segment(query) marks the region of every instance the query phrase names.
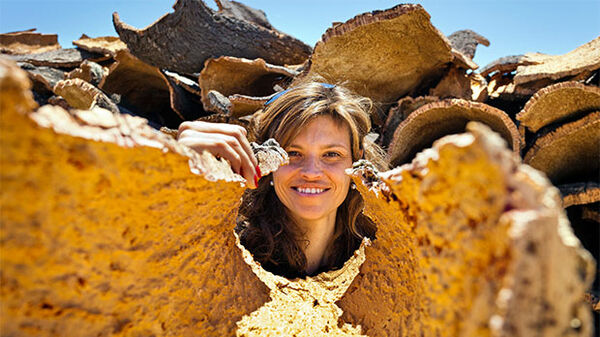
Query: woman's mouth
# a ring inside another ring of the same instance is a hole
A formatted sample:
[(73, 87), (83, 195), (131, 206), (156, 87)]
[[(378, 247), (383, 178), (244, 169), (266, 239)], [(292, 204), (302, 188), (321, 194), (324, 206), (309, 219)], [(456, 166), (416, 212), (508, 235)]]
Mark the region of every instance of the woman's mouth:
[(315, 195), (321, 194), (322, 193), (328, 190), (329, 189), (317, 188), (309, 188), (297, 187), (293, 187), (293, 189), (302, 194)]

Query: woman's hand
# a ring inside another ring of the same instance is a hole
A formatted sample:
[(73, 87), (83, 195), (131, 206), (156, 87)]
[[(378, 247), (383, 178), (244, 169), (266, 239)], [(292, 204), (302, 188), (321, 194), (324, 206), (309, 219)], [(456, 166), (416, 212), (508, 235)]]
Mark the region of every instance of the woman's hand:
[(178, 131), (178, 142), (187, 146), (201, 153), (204, 150), (228, 160), (234, 172), (240, 174), (247, 180), (248, 184), (251, 188), (256, 188), (258, 181), (261, 175), (256, 158), (246, 137), (247, 133), (243, 127), (231, 124), (217, 123), (213, 123), (198, 121), (180, 123)]

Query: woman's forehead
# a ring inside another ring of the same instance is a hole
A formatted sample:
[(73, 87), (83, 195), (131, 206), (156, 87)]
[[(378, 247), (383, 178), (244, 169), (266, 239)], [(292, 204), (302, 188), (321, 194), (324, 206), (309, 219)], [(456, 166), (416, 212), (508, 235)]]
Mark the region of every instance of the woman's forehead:
[(330, 116), (317, 116), (304, 125), (297, 129), (294, 136), (290, 139), (290, 144), (287, 146), (300, 146), (302, 147), (314, 145), (319, 145), (319, 147), (331, 147), (340, 146), (349, 148), (351, 144), (351, 134), (350, 129), (345, 122), (337, 120)]

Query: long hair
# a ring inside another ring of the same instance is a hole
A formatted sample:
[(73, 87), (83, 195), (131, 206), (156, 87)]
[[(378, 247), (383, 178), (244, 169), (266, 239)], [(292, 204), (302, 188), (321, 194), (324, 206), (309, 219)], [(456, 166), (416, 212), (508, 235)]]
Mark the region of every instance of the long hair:
[[(347, 125), (350, 131), (352, 160), (355, 161), (364, 157), (373, 161), (381, 166), (383, 162), (381, 152), (376, 145), (365, 138), (371, 127), (369, 113), (372, 108), (370, 99), (354, 95), (342, 87), (310, 82), (289, 89), (266, 106), (260, 117), (256, 131), (255, 140), (260, 143), (272, 138), (278, 141), (283, 148), (287, 147), (305, 126), (313, 119), (319, 116), (330, 116), (335, 122)], [(257, 189), (247, 190), (243, 198), (238, 229), (242, 243), (265, 269), (277, 274), (292, 278), (305, 276), (307, 260), (302, 250), (307, 244), (300, 229), (286, 212), (286, 208), (277, 197), (274, 189), (270, 185), (272, 174), (260, 179)], [(333, 238), (326, 253), (324, 266), (319, 270), (339, 268), (355, 251), (364, 237), (374, 238), (376, 229), (374, 223), (362, 214), (364, 203), (361, 194), (356, 189), (349, 189), (347, 196), (337, 210), (335, 226)]]

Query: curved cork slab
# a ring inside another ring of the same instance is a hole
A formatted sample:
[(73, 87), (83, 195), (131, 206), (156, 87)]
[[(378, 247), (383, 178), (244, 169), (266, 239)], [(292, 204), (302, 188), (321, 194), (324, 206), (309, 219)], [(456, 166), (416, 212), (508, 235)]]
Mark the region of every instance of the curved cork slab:
[(59, 43), (57, 34), (44, 34), (35, 32), (36, 28), (31, 30), (8, 33), (0, 34), (0, 53), (9, 54), (25, 54), (40, 53), (60, 49), (62, 48)]
[(511, 55), (507, 56), (501, 57), (491, 62), (478, 71), (482, 76), (486, 77), (496, 72), (504, 74), (505, 73), (509, 73), (516, 70), (519, 66), (523, 65), (538, 64), (523, 55)]
[(215, 111), (208, 97), (208, 91), (215, 90), (225, 96), (230, 96), (236, 94), (247, 96), (267, 96), (274, 93), (274, 86), (281, 83), (287, 79), (293, 78), (298, 72), (282, 66), (277, 66), (269, 64), (262, 59), (251, 60), (247, 59), (228, 56), (223, 56), (215, 59), (211, 58), (206, 61), (203, 69), (198, 78), (198, 82), (200, 86), (202, 94), (202, 102), (206, 111)]
[(37, 66), (46, 66), (60, 68), (74, 68), (79, 66), (83, 61), (88, 59), (95, 62), (98, 62), (106, 60), (110, 58), (110, 56), (96, 53), (91, 53), (86, 51), (73, 48), (67, 49), (59, 49), (40, 53), (23, 55), (9, 55), (7, 57), (17, 62), (25, 62)]
[(548, 79), (555, 80), (569, 76), (574, 76), (589, 71), (595, 70), (600, 68), (600, 37), (597, 38), (565, 54), (556, 56), (544, 56), (540, 59), (534, 55), (526, 54), (525, 57), (538, 64), (518, 66), (514, 79), (516, 84), (520, 84), (542, 79)]
[(328, 29), (316, 45), (310, 59), (310, 67), (302, 76), (310, 77), (316, 75), (322, 76), (327, 83), (342, 83), (355, 92), (384, 104), (390, 104), (399, 98), (409, 93), (424, 82), (441, 76), (446, 64), (455, 60), (449, 41), (431, 24), (429, 15), (420, 5), (406, 4), (394, 7), (384, 11), (376, 11), (359, 15), (345, 22)]
[(595, 203), (600, 202), (600, 184), (597, 182), (586, 182), (584, 183), (578, 183), (561, 185), (557, 186), (561, 192), (563, 203), (563, 207), (566, 208), (575, 205), (582, 205), (591, 204)]
[(597, 174), (600, 169), (599, 159), (600, 154), (600, 111), (596, 111), (577, 120), (554, 128), (546, 134), (538, 137), (524, 156), (524, 162), (545, 173), (556, 185), (566, 179), (580, 179), (586, 176), (597, 180)]
[(94, 85), (98, 85), (107, 75), (109, 71), (107, 67), (104, 67), (94, 62), (88, 60), (84, 60), (81, 64), (80, 67), (73, 70), (65, 75), (65, 79), (70, 79), (79, 78)]
[(184, 118), (171, 108), (171, 95), (167, 80), (158, 68), (154, 67), (143, 62), (138, 59), (126, 50), (120, 50), (114, 58), (116, 62), (111, 65), (109, 69), (109, 73), (102, 81), (99, 85), (99, 88), (111, 94), (116, 94), (120, 95), (121, 99), (119, 104), (139, 115), (148, 119), (162, 126), (166, 126), (172, 128), (177, 128)]
[(448, 36), (448, 40), (450, 41), (452, 46), (463, 54), (471, 59), (473, 59), (478, 45), (481, 44), (485, 46), (489, 46), (490, 42), (486, 38), (479, 34), (471, 30), (468, 29), (464, 30), (460, 30), (453, 33)]
[(19, 63), (18, 65), (24, 70), (28, 72), (29, 77), (34, 83), (33, 90), (37, 92), (52, 92), (55, 85), (61, 80), (65, 79), (66, 73), (62, 70), (44, 66), (35, 66), (31, 64), (27, 63)]
[[(199, 87), (191, 80), (172, 72), (165, 71), (161, 71), (167, 83), (169, 91), (170, 107), (184, 120), (188, 121), (197, 119), (208, 114), (203, 107), (199, 93)], [(194, 92), (197, 88), (198, 93)]]
[[(227, 164), (207, 154), (198, 154), (150, 128), (143, 119), (127, 115), (80, 112), (76, 118), (58, 107), (45, 107), (27, 115), (33, 104), (23, 76), (14, 68), (0, 76), (0, 104), (11, 104), (1, 114), (0, 154), (2, 192), (1, 235), (3, 275), (0, 296), (3, 315), (2, 332), (11, 335), (34, 333), (40, 336), (60, 334), (86, 336), (109, 335), (119, 336), (160, 334), (213, 336), (250, 335), (273, 332), (279, 335), (307, 331), (312, 335), (397, 335), (406, 336), (557, 335), (567, 333), (577, 336), (591, 335), (591, 316), (581, 297), (593, 278), (593, 263), (570, 230), (556, 192), (539, 173), (519, 163), (497, 135), (482, 127), (472, 126), (467, 134), (444, 138), (406, 167), (379, 174), (364, 165), (349, 171), (366, 201), (366, 212), (378, 225), (377, 239), (369, 247), (366, 241), (342, 269), (302, 280), (288, 280), (262, 271), (238, 245), (233, 230), (244, 182)], [(570, 324), (576, 319), (581, 324), (577, 330)]]
[(108, 36), (92, 38), (84, 34), (78, 39), (72, 42), (76, 46), (86, 51), (114, 56), (121, 50), (127, 49), (127, 45), (122, 41), (118, 37)]
[(408, 96), (401, 99), (388, 110), (387, 117), (384, 125), (380, 143), (384, 148), (388, 147), (393, 138), (394, 133), (399, 124), (409, 116), (412, 112), (425, 105), (430, 103), (439, 101), (440, 99), (434, 96), (420, 96), (416, 98)]
[(247, 21), (234, 18), (224, 13), (215, 12), (204, 4), (203, 0), (177, 0), (173, 7), (175, 12), (166, 14), (145, 29), (140, 30), (121, 22), (117, 13), (112, 14), (114, 26), (122, 41), (126, 43), (132, 54), (144, 61), (157, 67), (187, 74), (197, 73), (202, 69), (207, 59), (225, 55), (252, 59), (261, 58), (270, 63), (279, 65), (302, 63), (310, 54), (311, 48), (299, 40), (277, 31), (265, 28)]
[(546, 125), (575, 116), (594, 111), (600, 110), (600, 88), (593, 86), (588, 86), (575, 82), (563, 82), (551, 85), (544, 88), (539, 91), (529, 100), (521, 111), (516, 116), (517, 120), (531, 131), (536, 132)]
[[(580, 297), (593, 277), (593, 262), (588, 252), (570, 247), (576, 242), (562, 208), (559, 195), (543, 175), (518, 161), (518, 157), (506, 149), (503, 140), (483, 125), (471, 123), (467, 128), (470, 133), (445, 137), (436, 142), (433, 147), (419, 154), (413, 162), (393, 170), (378, 174), (367, 166), (356, 166), (352, 171), (366, 204), (366, 212), (378, 225), (377, 239), (365, 251), (367, 258), (359, 274), (340, 302), (346, 322), (362, 325), (364, 334), (371, 336), (393, 335), (454, 336), (510, 335), (517, 336), (565, 334), (565, 328), (571, 333), (585, 336), (591, 332), (576, 332), (570, 327), (573, 312), (581, 322), (589, 320), (589, 308)], [(569, 267), (565, 271), (558, 265), (552, 265), (546, 258), (555, 261), (565, 258)], [(557, 325), (544, 324), (546, 314), (550, 314)], [(580, 270), (587, 270), (587, 276), (579, 275)], [(584, 263), (585, 267), (579, 268), (577, 262)], [(547, 311), (548, 300), (553, 310)]]
[(100, 90), (91, 84), (81, 79), (77, 78), (75, 79), (63, 80), (57, 83), (53, 89), (54, 93), (63, 97), (68, 103), (72, 107), (76, 109), (87, 110), (91, 109), (95, 104), (99, 95), (104, 95)]
[(482, 103), (471, 102), (458, 99), (449, 99), (443, 101), (428, 104), (411, 113), (397, 128), (388, 150), (388, 157), (392, 167), (408, 162), (418, 152), (423, 150), (431, 145), (433, 141), (446, 135), (462, 132), (469, 121), (478, 121), (490, 126), (495, 131), (500, 133), (512, 150), (516, 153), (520, 152), (521, 144), (520, 135), (515, 125), (505, 112)]

